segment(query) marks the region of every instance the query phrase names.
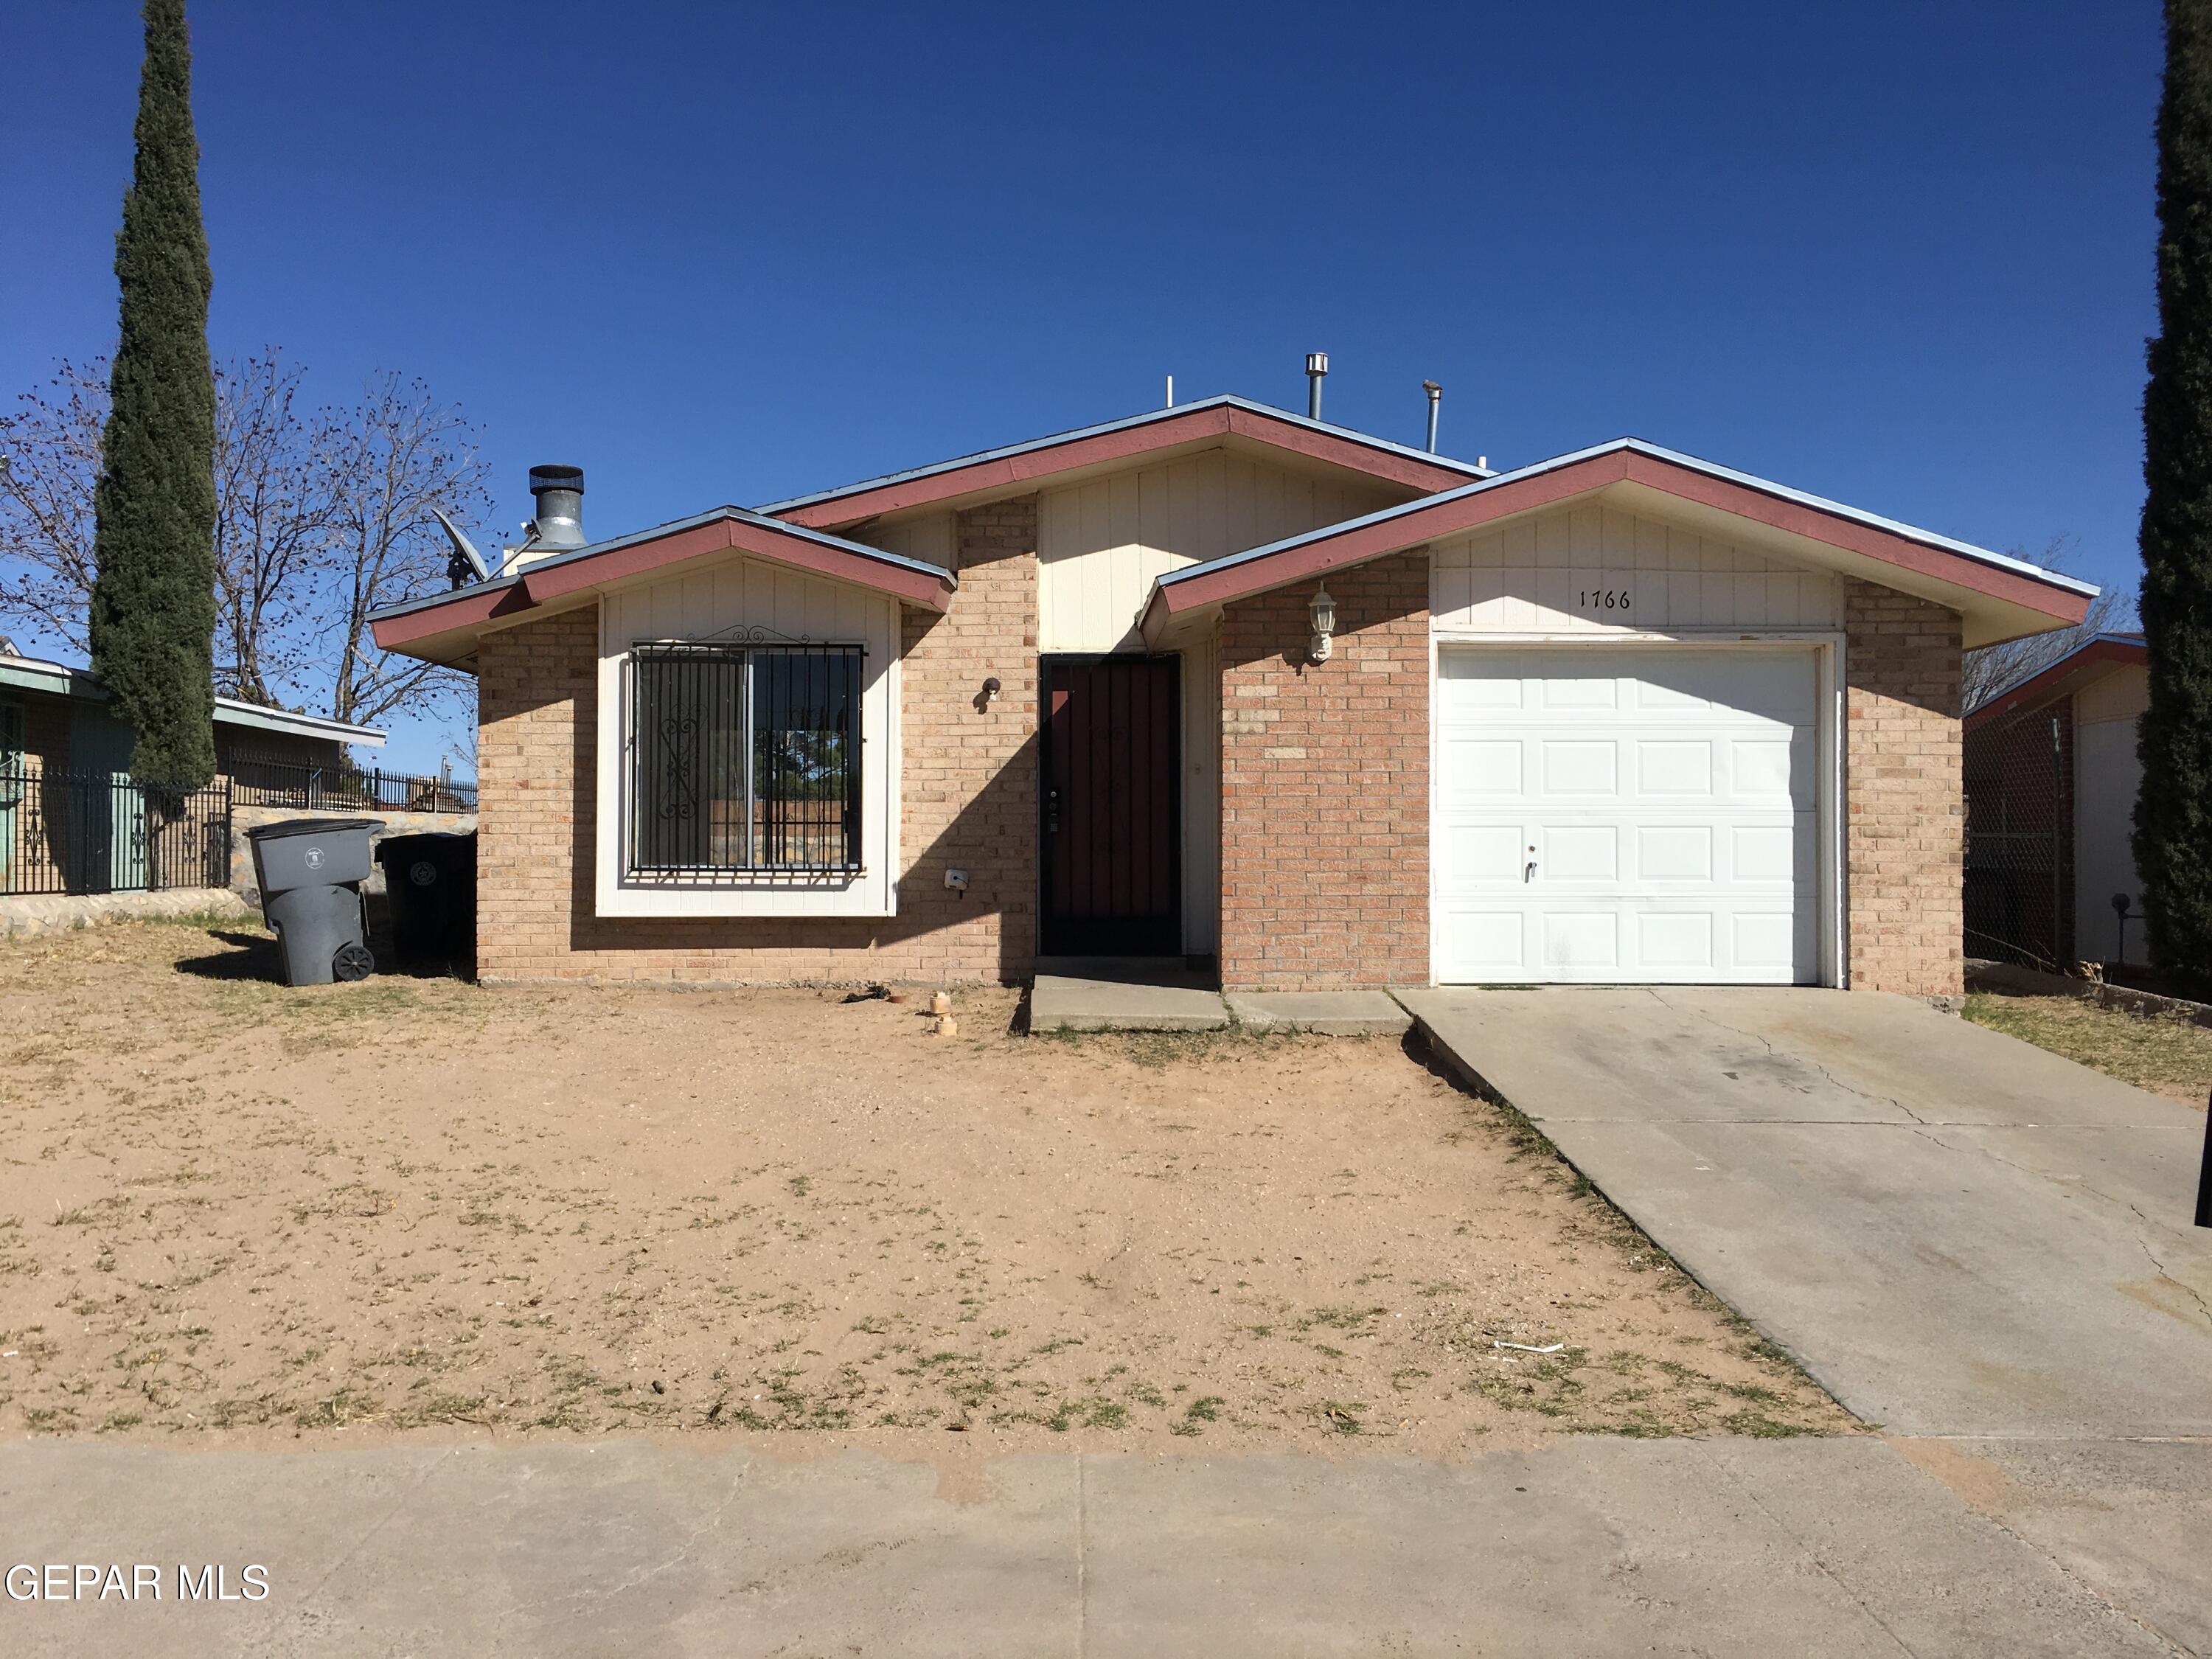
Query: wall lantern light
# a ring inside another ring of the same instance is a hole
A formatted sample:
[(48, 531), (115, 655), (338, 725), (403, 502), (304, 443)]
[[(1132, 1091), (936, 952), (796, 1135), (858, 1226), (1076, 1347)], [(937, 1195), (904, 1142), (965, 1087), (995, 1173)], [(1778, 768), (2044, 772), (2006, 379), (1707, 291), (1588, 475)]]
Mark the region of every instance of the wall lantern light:
[(1332, 653), (1336, 617), (1334, 601), (1323, 585), (1317, 589), (1310, 604), (1310, 615), (1312, 634), (1310, 653), (1311, 660), (1317, 664), (1327, 661)]

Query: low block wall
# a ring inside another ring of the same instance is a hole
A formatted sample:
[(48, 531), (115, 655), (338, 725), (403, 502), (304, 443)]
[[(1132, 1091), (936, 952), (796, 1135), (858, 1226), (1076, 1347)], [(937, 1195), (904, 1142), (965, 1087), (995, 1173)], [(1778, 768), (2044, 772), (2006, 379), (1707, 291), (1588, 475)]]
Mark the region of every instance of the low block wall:
[[(475, 814), (442, 813), (343, 811), (268, 806), (238, 805), (233, 808), (233, 840), (230, 868), (231, 890), (253, 905), (260, 902), (248, 830), (263, 825), (311, 818), (355, 817), (373, 819), (380, 827), (372, 833), (372, 847), (392, 836), (431, 832), (453, 834), (471, 834), (477, 826)], [(380, 893), (383, 885), (380, 868), (373, 872), (365, 890)]]

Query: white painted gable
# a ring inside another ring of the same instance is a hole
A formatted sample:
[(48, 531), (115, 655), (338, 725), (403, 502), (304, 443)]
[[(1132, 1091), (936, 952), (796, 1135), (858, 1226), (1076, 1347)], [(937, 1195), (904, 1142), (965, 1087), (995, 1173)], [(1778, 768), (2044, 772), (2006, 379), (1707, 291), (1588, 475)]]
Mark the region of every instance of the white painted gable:
[(1841, 625), (1841, 580), (1831, 573), (1784, 562), (1741, 545), (1650, 517), (1590, 503), (1560, 507), (1431, 545), (1431, 625), (1439, 632), (1589, 633), (1714, 629), (1827, 629)]

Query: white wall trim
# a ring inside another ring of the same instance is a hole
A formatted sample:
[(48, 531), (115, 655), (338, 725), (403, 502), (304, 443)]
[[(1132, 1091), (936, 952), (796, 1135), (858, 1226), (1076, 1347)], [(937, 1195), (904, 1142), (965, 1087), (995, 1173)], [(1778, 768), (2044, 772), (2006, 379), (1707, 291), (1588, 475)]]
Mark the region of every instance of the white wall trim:
[(1816, 738), (1819, 774), (1814, 833), (1820, 855), (1818, 956), (1824, 987), (1847, 987), (1848, 869), (1844, 843), (1846, 692), (1845, 636), (1841, 629), (1782, 629), (1762, 631), (1723, 629), (1625, 632), (1515, 632), (1431, 627), (1429, 658), (1429, 849), (1430, 985), (1440, 984), (1437, 969), (1443, 913), (1437, 852), (1443, 830), (1438, 774), (1440, 652), (1449, 647), (1492, 645), (1509, 649), (1534, 647), (1614, 649), (1685, 645), (1706, 649), (1807, 649), (1815, 653), (1816, 696), (1820, 716)]
[[(616, 605), (601, 604), (597, 679), (595, 914), (603, 917), (887, 917), (896, 914), (902, 771), (899, 719), (901, 629), (896, 604), (885, 599), (881, 606), (890, 618), (867, 629), (868, 673), (863, 686), (862, 872), (850, 877), (686, 882), (627, 878), (623, 867), (629, 788), (628, 744), (631, 711), (629, 639), (621, 638)], [(708, 621), (698, 632), (718, 631)]]

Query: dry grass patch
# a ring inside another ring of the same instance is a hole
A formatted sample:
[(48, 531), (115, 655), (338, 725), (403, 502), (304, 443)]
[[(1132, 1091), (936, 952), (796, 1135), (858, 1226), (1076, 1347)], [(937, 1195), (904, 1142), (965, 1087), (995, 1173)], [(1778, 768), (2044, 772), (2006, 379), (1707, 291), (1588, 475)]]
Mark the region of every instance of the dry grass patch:
[(930, 1036), (914, 1004), (846, 1003), (836, 991), (503, 990), (400, 979), (295, 992), (267, 982), (268, 945), (251, 930), (116, 926), (0, 951), (0, 1013), (15, 1053), (0, 1078), (0, 1431), (270, 1437), (658, 1430), (861, 1443), (889, 1452), (1096, 1443), (1230, 1449), (1377, 1443), (1429, 1455), (1572, 1431), (1632, 1434), (1839, 1432), (1846, 1416), (1585, 1188), (1511, 1113), (1463, 1095), (1395, 1042), (1250, 1034), (1038, 1040), (1015, 1036), (1012, 993), (962, 993), (960, 1038)]
[(2036, 1045), (2132, 1085), (2203, 1108), (2212, 1088), (2212, 1030), (2170, 1016), (2137, 1014), (2071, 997), (1976, 994), (1966, 999), (1966, 1017), (1976, 1023)]

